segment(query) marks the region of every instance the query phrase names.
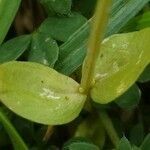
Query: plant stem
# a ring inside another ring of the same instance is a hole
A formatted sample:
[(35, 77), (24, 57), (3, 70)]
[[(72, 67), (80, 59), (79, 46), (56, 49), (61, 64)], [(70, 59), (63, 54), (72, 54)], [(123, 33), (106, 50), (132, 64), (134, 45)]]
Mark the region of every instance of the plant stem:
[(100, 118), (107, 133), (115, 147), (117, 147), (117, 145), (119, 142), (119, 138), (116, 131), (115, 130), (115, 129), (112, 122), (107, 113), (103, 110), (99, 113), (100, 117)]
[(97, 58), (100, 52), (100, 46), (103, 39), (106, 27), (108, 21), (109, 11), (111, 4), (111, 0), (98, 0), (98, 1), (94, 17), (93, 18), (93, 22), (91, 30), (91, 34), (90, 34), (88, 47), (87, 54), (83, 67), (83, 72), (81, 82), (81, 88), (82, 88), (84, 93), (87, 94), (88, 94), (90, 87), (91, 87), (94, 74), (95, 66)]
[(49, 125), (45, 134), (43, 138), (43, 141), (47, 142), (48, 141), (50, 137), (53, 133), (54, 126)]

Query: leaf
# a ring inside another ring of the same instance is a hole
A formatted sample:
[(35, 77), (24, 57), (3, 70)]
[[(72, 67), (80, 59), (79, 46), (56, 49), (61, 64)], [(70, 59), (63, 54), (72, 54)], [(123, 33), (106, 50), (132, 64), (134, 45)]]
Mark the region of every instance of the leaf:
[(150, 11), (147, 11), (149, 12), (145, 12), (142, 16), (141, 19), (138, 20), (137, 26), (137, 30), (142, 29), (148, 27), (150, 27)]
[(86, 96), (78, 93), (79, 84), (72, 79), (66, 76), (60, 74), (54, 70), (50, 68), (36, 63), (26, 62), (11, 62), (0, 65), (0, 98), (2, 103), (3, 103), (10, 109), (17, 114), (25, 118), (38, 123), (53, 125), (62, 124), (72, 121), (73, 119), (77, 117), (83, 107)]
[(133, 146), (132, 150), (141, 150), (141, 149), (135, 146)]
[(0, 0), (0, 44), (2, 43), (8, 31), (15, 16), (21, 2), (21, 0), (12, 0), (6, 1), (8, 0)]
[(64, 15), (68, 15), (66, 14), (70, 13), (71, 8), (72, 0), (60, 0), (62, 1), (58, 0), (41, 0), (41, 2), (45, 7), (47, 11), (48, 14), (55, 13), (61, 14)]
[(121, 139), (117, 147), (117, 150), (132, 150), (131, 146), (127, 138), (125, 137), (121, 138)]
[(22, 139), (13, 126), (10, 122), (9, 120), (2, 109), (0, 107), (0, 121), (3, 125), (9, 136), (13, 144), (14, 148), (14, 150), (28, 150), (28, 149), (26, 145)]
[(145, 138), (141, 146), (140, 145), (141, 150), (149, 150), (150, 146), (150, 132)]
[(145, 69), (144, 71), (139, 78), (138, 81), (142, 83), (150, 81), (150, 65), (148, 65)]
[[(87, 22), (72, 35), (65, 43), (60, 46), (60, 52), (59, 56), (60, 56), (56, 64), (55, 69), (64, 74), (69, 75), (72, 73), (82, 64), (86, 54), (87, 46), (87, 41), (89, 34), (89, 22), (90, 24), (92, 20), (91, 19)], [(112, 14), (109, 19), (109, 22), (105, 36), (106, 37), (115, 33), (119, 32), (122, 27), (133, 17), (142, 9), (145, 4), (149, 2), (149, 0), (114, 0), (113, 7), (111, 13)]]
[(74, 143), (70, 145), (69, 144), (68, 150), (82, 150), (80, 149), (85, 150), (99, 150), (99, 149), (96, 145), (88, 143), (78, 142), (80, 143)]
[(59, 41), (63, 41), (63, 42), (67, 41), (70, 35), (71, 35), (80, 27), (86, 22), (86, 18), (81, 15), (78, 13), (72, 13), (68, 16), (70, 17), (48, 17), (41, 25), (39, 29), (39, 31), (45, 33), (49, 34), (52, 38)]
[(94, 144), (82, 141), (75, 141), (77, 142), (73, 141), (75, 142), (68, 142), (68, 144), (66, 144), (63, 148), (63, 150), (99, 150), (99, 148), (95, 145)]
[(81, 1), (77, 0), (79, 1), (74, 1), (73, 4), (73, 6), (78, 6), (74, 9), (77, 9), (75, 10), (82, 13), (80, 14), (82, 14), (87, 18), (91, 17), (92, 14), (95, 8), (96, 4), (97, 1), (95, 0), (90, 1), (92, 0), (83, 0)]
[[(102, 124), (102, 123), (98, 117), (98, 119), (91, 116), (90, 116), (84, 120), (78, 125), (74, 136), (77, 137), (84, 137), (91, 140), (92, 142), (100, 147), (100, 149), (102, 149), (105, 143), (105, 130)], [(92, 129), (91, 127), (92, 125)]]
[(133, 109), (138, 105), (141, 98), (141, 92), (137, 85), (136, 84), (134, 85), (128, 89), (125, 93), (116, 99), (115, 98), (115, 102), (117, 103), (117, 105), (124, 109)]
[(128, 24), (121, 30), (124, 32), (128, 32), (132, 31), (139, 30), (149, 27), (150, 27), (150, 12), (145, 12), (141, 15), (139, 15), (128, 22)]
[(20, 36), (10, 40), (6, 42), (0, 46), (0, 63), (2, 63), (15, 60), (21, 56), (28, 47), (30, 43), (31, 39), (31, 36), (29, 35), (22, 35), (24, 36)]
[(33, 34), (31, 46), (31, 51), (30, 49), (28, 60), (34, 62), (40, 63), (48, 66), (53, 67), (58, 58), (59, 48), (55, 40), (54, 40), (49, 36), (51, 35), (40, 33), (36, 33), (34, 34)]
[(91, 90), (91, 95), (94, 101), (103, 104), (110, 102), (118, 97), (128, 90), (135, 82), (148, 64), (150, 63), (150, 55), (148, 47), (150, 46), (150, 28), (146, 28), (146, 29), (136, 32), (117, 35), (112, 36), (104, 40), (101, 47), (101, 53), (98, 58), (95, 70), (95, 83)]
[(140, 146), (144, 138), (144, 128), (142, 123), (141, 122), (137, 124), (131, 129), (130, 134), (130, 142), (135, 145), (138, 146)]

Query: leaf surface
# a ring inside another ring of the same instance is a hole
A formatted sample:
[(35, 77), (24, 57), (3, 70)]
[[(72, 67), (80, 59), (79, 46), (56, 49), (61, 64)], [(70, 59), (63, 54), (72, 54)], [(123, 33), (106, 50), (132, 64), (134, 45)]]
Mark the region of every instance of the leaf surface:
[(0, 44), (2, 43), (9, 29), (14, 18), (16, 14), (18, 9), (21, 2), (21, 0), (0, 0)]
[(86, 22), (86, 18), (78, 13), (72, 13), (67, 17), (48, 17), (41, 25), (39, 29), (40, 32), (46, 33), (50, 35), (53, 39), (64, 42), (68, 40), (69, 36), (71, 35)]
[(63, 15), (68, 15), (66, 14), (70, 13), (71, 9), (72, 0), (41, 0), (41, 2), (45, 7), (47, 11), (47, 12), (50, 16), (52, 13), (57, 13)]
[(141, 149), (142, 150), (149, 150), (150, 146), (150, 133), (148, 134), (147, 135), (144, 140), (140, 147)]
[(17, 37), (10, 40), (6, 42), (0, 46), (0, 63), (2, 63), (15, 60), (21, 56), (26, 49), (27, 51), (27, 49), (29, 45), (31, 40), (31, 36), (29, 35), (24, 35)]
[(120, 141), (116, 150), (132, 150), (130, 143), (126, 137), (122, 137)]
[(58, 58), (59, 50), (59, 48), (55, 40), (52, 39), (50, 35), (42, 33), (36, 33), (34, 34), (33, 35), (31, 45), (31, 51), (30, 49), (28, 60), (34, 62), (40, 63), (48, 66), (53, 67)]
[(60, 74), (54, 70), (50, 68), (36, 63), (22, 62), (11, 62), (0, 65), (0, 96), (1, 102), (5, 104), (11, 110), (21, 116), (32, 121), (39, 123), (53, 125), (59, 124), (63, 124), (71, 121), (78, 116), (84, 104), (86, 96), (78, 93), (79, 84), (72, 79), (66, 76)]
[(95, 83), (91, 90), (91, 95), (94, 101), (104, 104), (110, 102), (119, 96), (123, 94), (126, 90), (132, 86), (132, 85), (138, 78), (145, 68), (150, 62), (150, 54), (149, 50), (150, 44), (150, 28), (147, 28), (138, 32), (114, 35), (108, 38), (103, 41), (100, 55), (98, 58), (95, 70)]
[[(73, 34), (70, 37), (65, 43), (60, 46), (60, 52), (58, 61), (56, 62), (55, 69), (64, 74), (69, 75), (72, 73), (82, 64), (86, 54), (87, 46), (87, 42), (89, 34), (90, 29), (90, 25), (89, 25), (92, 21), (92, 19), (91, 19), (88, 21)], [(107, 31), (106, 32), (105, 37), (107, 37), (115, 33), (118, 33), (122, 27), (124, 27), (129, 20), (133, 17), (143, 8), (145, 4), (149, 2), (149, 0), (114, 0), (113, 3), (111, 14), (109, 19), (109, 23), (107, 27)]]
[(115, 98), (115, 103), (120, 107), (124, 109), (131, 110), (138, 106), (139, 102), (141, 98), (141, 91), (137, 85), (136, 84), (134, 85), (128, 89), (125, 93), (116, 99)]

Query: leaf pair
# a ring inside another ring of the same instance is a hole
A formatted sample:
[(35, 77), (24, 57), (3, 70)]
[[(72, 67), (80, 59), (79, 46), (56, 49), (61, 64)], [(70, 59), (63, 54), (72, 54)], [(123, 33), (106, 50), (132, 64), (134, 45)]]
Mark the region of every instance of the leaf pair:
[[(80, 86), (77, 82), (70, 78), (61, 74), (50, 68), (36, 63), (22, 62), (8, 62), (0, 65), (0, 99), (6, 106), (19, 115), (30, 120), (40, 123), (53, 125), (66, 123), (72, 120), (77, 117), (83, 107), (86, 98), (87, 97), (78, 91)], [(148, 48), (150, 44), (149, 34), (150, 36), (150, 28), (147, 28), (138, 32), (116, 35), (104, 40), (102, 44), (102, 49), (99, 57), (97, 61), (95, 72), (95, 84), (91, 88), (91, 96), (93, 100), (99, 103), (107, 103), (113, 100), (125, 92), (137, 79), (144, 69), (150, 62), (150, 54)]]
[(81, 15), (77, 13), (73, 13), (68, 17), (48, 17), (41, 25), (37, 31), (29, 35), (23, 35), (12, 39), (6, 42), (0, 46), (0, 63), (2, 63), (15, 60), (19, 58), (27, 49), (29, 53), (24, 53), (29, 55), (24, 57), (29, 61), (40, 63), (48, 66), (53, 67), (58, 58), (59, 50), (59, 48), (56, 41), (54, 40), (65, 42), (73, 32), (83, 24), (86, 22), (86, 19)]
[(51, 36), (45, 33), (38, 32), (30, 35), (23, 35), (10, 40), (6, 42), (0, 46), (0, 54), (1, 52), (0, 59), (0, 63), (2, 63), (15, 60), (19, 58), (25, 51), (29, 49), (29, 53), (28, 58), (29, 61), (37, 62), (48, 66), (53, 67), (58, 58), (58, 54), (59, 50), (58, 46), (55, 40), (52, 39)]

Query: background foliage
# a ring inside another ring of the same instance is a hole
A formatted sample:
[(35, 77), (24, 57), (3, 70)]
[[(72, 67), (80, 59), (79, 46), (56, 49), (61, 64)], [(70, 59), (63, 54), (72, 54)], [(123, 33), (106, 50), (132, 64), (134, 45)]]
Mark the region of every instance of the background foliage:
[[(106, 105), (102, 105), (92, 102), (89, 105), (87, 104), (77, 119), (65, 125), (50, 127), (47, 131), (47, 126), (31, 122), (16, 115), (1, 104), (1, 112), (5, 114), (5, 118), (0, 112), (0, 118), (1, 122), (0, 127), (0, 149), (12, 149), (12, 142), (15, 149), (22, 149), (18, 146), (22, 145), (23, 149), (27, 149), (26, 145), (27, 143), (29, 149), (38, 150), (48, 149), (53, 150), (61, 149), (66, 150), (96, 150), (100, 149), (109, 150), (114, 147), (103, 124), (103, 120), (101, 119), (101, 110), (105, 109), (108, 113), (111, 119), (115, 129), (121, 141), (117, 144), (117, 150), (149, 150), (150, 144), (150, 136), (149, 132), (150, 128), (150, 106), (149, 108), (150, 100), (150, 64), (145, 70), (137, 81), (128, 91), (113, 102)], [(86, 51), (86, 46), (90, 28), (89, 24), (93, 15), (96, 0), (54, 0), (22, 0), (19, 8), (19, 1), (16, 1), (16, 5), (11, 5), (12, 8), (9, 8), (9, 21), (14, 20), (10, 28), (10, 23), (3, 17), (3, 13), (0, 13), (0, 18), (5, 19), (0, 21), (0, 43), (2, 43), (0, 47), (0, 63), (6, 62), (11, 60), (30, 61), (40, 63), (55, 69), (62, 73), (72, 77), (77, 81), (80, 81), (81, 75), (81, 66), (85, 57)], [(105, 38), (115, 33), (124, 33), (141, 30), (142, 29), (150, 26), (150, 7), (149, 0), (113, 0), (114, 4), (112, 8)], [(16, 12), (17, 11), (16, 17), (14, 19), (13, 17)], [(0, 6), (3, 9), (8, 6)], [(47, 41), (51, 43), (51, 46), (48, 45)], [(4, 30), (1, 26), (7, 27)], [(92, 110), (89, 108), (92, 104)], [(15, 4), (15, 0), (11, 2)], [(8, 14), (3, 10), (4, 14)], [(10, 11), (15, 10), (14, 13)]]

